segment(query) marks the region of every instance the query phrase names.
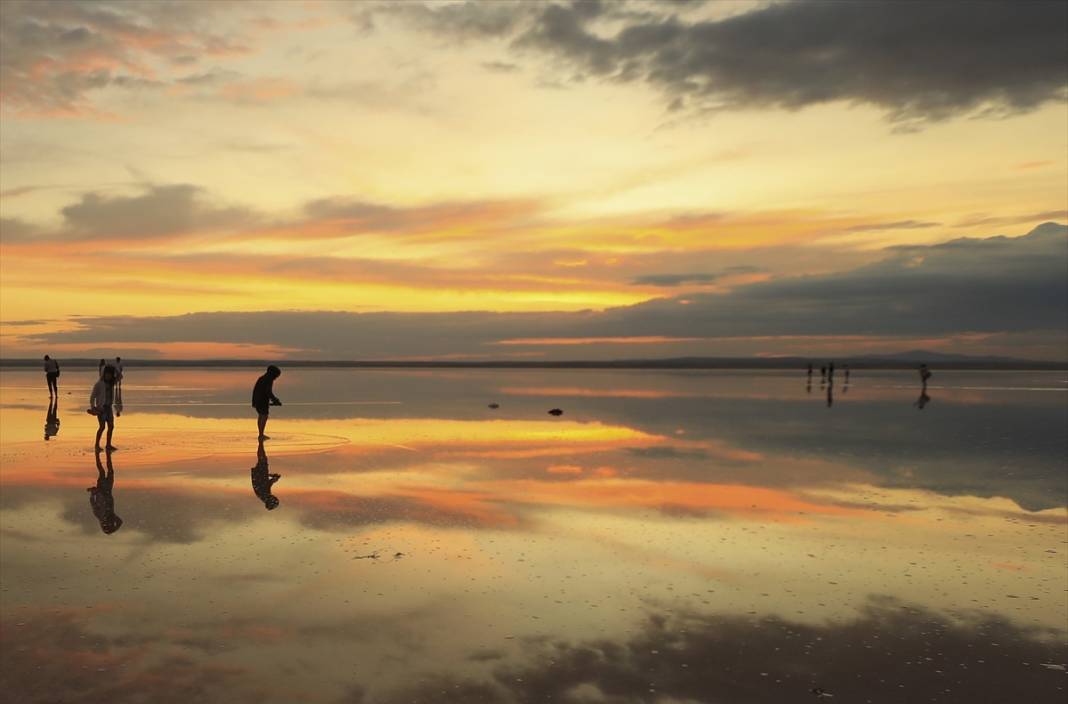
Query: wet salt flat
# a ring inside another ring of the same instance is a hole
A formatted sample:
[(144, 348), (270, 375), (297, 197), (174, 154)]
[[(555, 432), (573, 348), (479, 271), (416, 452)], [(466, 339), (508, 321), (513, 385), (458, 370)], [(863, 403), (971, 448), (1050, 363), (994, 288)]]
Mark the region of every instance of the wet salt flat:
[[(258, 370), (128, 370), (112, 456), (114, 512), (123, 525), (105, 534), (89, 500), (100, 474), (91, 448), (97, 421), (84, 412), (95, 371), (64, 369), (54, 437), (43, 373), (5, 369), (0, 376), (0, 690), (9, 702), (886, 702), (1059, 702), (1065, 699), (1068, 607), (1068, 375), (1062, 372), (936, 372), (924, 400), (914, 373), (858, 371), (831, 392), (793, 372), (285, 370), (274, 389), (285, 405), (272, 411), (263, 458), (257, 454), (254, 411), (247, 404)], [(262, 458), (281, 478), (272, 490), (280, 504), (271, 512), (253, 489), (252, 470)]]

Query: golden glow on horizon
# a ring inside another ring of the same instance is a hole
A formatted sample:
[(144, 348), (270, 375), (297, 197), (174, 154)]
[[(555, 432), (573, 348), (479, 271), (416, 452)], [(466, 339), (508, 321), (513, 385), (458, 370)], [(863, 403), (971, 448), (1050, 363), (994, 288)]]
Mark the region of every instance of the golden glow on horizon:
[[(316, 310), (429, 312), (598, 310), (698, 292), (716, 292), (778, 276), (826, 273), (873, 261), (884, 246), (1023, 233), (1043, 220), (1065, 220), (1068, 209), (1068, 106), (1059, 102), (1004, 119), (950, 119), (909, 134), (895, 134), (880, 110), (838, 102), (799, 110), (726, 110), (699, 117), (668, 113), (662, 97), (645, 85), (593, 80), (557, 86), (550, 65), (532, 61), (505, 73), (486, 69), (516, 57), (480, 42), (435, 45), (419, 30), (395, 18), (352, 42), (352, 17), (329, 3), (273, 3), (263, 17), (248, 17), (240, 4), (219, 14), (219, 29), (241, 39), (232, 46), (206, 46), (190, 68), (162, 58), (168, 40), (192, 41), (192, 35), (121, 36), (124, 58), (94, 52), (54, 57), (35, 66), (24, 80), (43, 82), (61, 69), (118, 69), (166, 87), (133, 95), (119, 85), (89, 91), (58, 120), (5, 102), (0, 133), (5, 233), (0, 245), (0, 321), (8, 357), (36, 351), (5, 323), (83, 315), (162, 316), (211, 311)], [(184, 184), (197, 189), (184, 200), (151, 200), (152, 189)], [(690, 273), (707, 277), (670, 286), (651, 285), (646, 277)], [(142, 349), (179, 356), (184, 348), (146, 341)], [(651, 338), (617, 339), (605, 344), (652, 344)], [(725, 272), (718, 262), (727, 258), (745, 271)]]

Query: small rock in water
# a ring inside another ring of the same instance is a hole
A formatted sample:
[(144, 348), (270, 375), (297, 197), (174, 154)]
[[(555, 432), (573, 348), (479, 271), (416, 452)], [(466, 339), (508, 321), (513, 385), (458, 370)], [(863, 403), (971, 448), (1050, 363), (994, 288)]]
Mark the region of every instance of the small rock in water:
[(497, 409), (501, 406), (497, 403), (490, 403), (489, 405), (488, 403), (488, 408), (493, 409)]
[(548, 414), (555, 416), (559, 416), (563, 414), (562, 410), (558, 408), (554, 408), (550, 410), (549, 409)]

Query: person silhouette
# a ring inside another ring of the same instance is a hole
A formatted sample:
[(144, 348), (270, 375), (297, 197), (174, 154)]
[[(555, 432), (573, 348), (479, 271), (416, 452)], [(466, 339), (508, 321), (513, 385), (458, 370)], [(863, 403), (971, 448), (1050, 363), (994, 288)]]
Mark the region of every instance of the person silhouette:
[(850, 369), (848, 365), (844, 367), (844, 381), (847, 386), (850, 382)]
[(813, 373), (813, 365), (814, 364), (810, 363), (807, 366), (807, 377), (810, 383)]
[(918, 369), (918, 371), (921, 381), (923, 390), (927, 390), (926, 389), (928, 382), (932, 375), (926, 364), (921, 364)]
[(50, 399), (53, 395), (58, 398), (58, 378), (60, 374), (59, 362), (49, 357), (46, 353), (43, 358), (43, 366), (46, 377), (46, 381), (49, 391)]
[(826, 405), (828, 408), (832, 407), (834, 402), (833, 393), (833, 382), (829, 382), (827, 385), (826, 401)]
[(117, 403), (121, 404), (122, 383), (124, 374), (123, 373), (123, 368), (121, 358), (117, 356), (113, 365), (116, 371), (116, 391)]
[(835, 368), (834, 361), (830, 361), (828, 368), (828, 379), (833, 380)]
[(251, 405), (256, 409), (258, 416), (258, 437), (260, 441), (271, 439), (264, 433), (269, 414), (270, 406), (282, 406), (281, 401), (273, 394), (273, 383), (282, 373), (276, 365), (269, 365), (265, 374), (259, 377), (254, 386), (252, 394)]
[(115, 417), (113, 412), (115, 377), (114, 369), (109, 365), (104, 367), (101, 377), (94, 386), (90, 396), (88, 413), (97, 416), (99, 425), (95, 442), (95, 450), (100, 451), (100, 440), (106, 425), (107, 431), (106, 449), (110, 452), (116, 449), (112, 444)]
[(60, 425), (60, 420), (58, 416), (58, 396), (55, 398), (50, 398), (44, 429), (44, 440), (47, 441), (58, 434)]
[(106, 455), (107, 470), (106, 474), (101, 462), (101, 452), (98, 447), (95, 453), (96, 467), (98, 471), (98, 477), (96, 485), (85, 490), (90, 494), (89, 501), (94, 515), (99, 522), (102, 531), (106, 534), (111, 534), (117, 531), (123, 524), (123, 520), (115, 513), (113, 493), (114, 479), (114, 470), (112, 462), (112, 454), (109, 450)]
[(269, 465), (262, 438), (258, 442), (257, 451), (257, 464), (250, 470), (251, 480), (254, 493), (264, 504), (267, 510), (273, 510), (279, 505), (280, 501), (272, 492), (273, 486), (282, 476), (275, 473), (269, 473)]

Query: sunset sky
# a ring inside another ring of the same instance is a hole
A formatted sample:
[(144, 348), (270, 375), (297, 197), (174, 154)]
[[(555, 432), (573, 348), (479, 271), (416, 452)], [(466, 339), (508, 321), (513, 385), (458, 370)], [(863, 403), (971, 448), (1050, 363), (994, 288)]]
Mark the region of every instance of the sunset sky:
[(918, 350), (1064, 360), (1068, 345), (1068, 4), (1052, 3), (710, 2), (61, 2), (4, 0), (0, 7), (0, 336), (2, 356), (261, 357), (301, 359), (594, 359), (631, 357), (874, 354)]

